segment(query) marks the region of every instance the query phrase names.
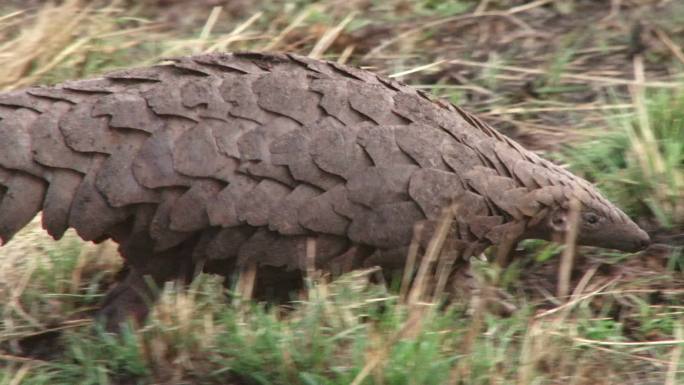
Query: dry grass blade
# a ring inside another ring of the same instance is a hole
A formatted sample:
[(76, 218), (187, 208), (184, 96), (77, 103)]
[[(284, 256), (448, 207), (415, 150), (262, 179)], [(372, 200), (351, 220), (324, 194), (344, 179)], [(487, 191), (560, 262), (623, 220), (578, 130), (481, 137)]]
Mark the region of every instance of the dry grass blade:
[(8, 382), (8, 385), (20, 385), (22, 382), (24, 378), (29, 372), (33, 366), (29, 363), (24, 363), (14, 375), (12, 379)]
[(361, 59), (366, 60), (378, 56), (379, 53), (396, 43), (407, 39), (411, 36), (425, 30), (449, 23), (453, 23), (473, 19), (489, 17), (495, 17), (507, 20), (528, 32), (534, 31), (527, 23), (507, 12), (483, 12), (478, 14), (470, 14), (454, 16), (433, 21), (408, 30), (397, 35), (393, 38), (389, 39), (371, 50)]
[(398, 340), (408, 335), (413, 334), (419, 329), (422, 319), (421, 313), (417, 312), (411, 312), (409, 316), (402, 326), (401, 329), (394, 333), (372, 353), (370, 358), (359, 373), (354, 378), (350, 385), (360, 385), (377, 366), (381, 364), (386, 357), (389, 351)]
[(531, 107), (527, 108), (523, 107), (505, 108), (496, 107), (484, 114), (479, 114), (483, 116), (490, 115), (519, 114), (525, 114), (543, 112), (553, 112), (576, 111), (594, 111), (598, 110), (601, 111), (623, 109), (634, 109), (634, 104), (614, 104), (612, 105), (575, 105), (567, 107)]
[[(660, 341), (638, 341), (630, 342), (608, 341), (596, 340), (584, 338), (577, 337), (573, 337), (573, 340), (578, 343), (584, 344), (595, 345), (612, 346), (635, 347), (658, 346), (669, 346), (673, 345), (675, 346), (684, 345), (684, 339), (658, 340)], [(560, 336), (567, 336), (560, 333), (554, 333)]]
[(651, 118), (644, 85), (647, 83), (644, 65), (644, 60), (640, 55), (636, 55), (633, 62), (634, 66), (635, 85), (631, 86), (630, 90), (637, 117), (636, 124), (627, 128), (627, 132), (631, 147), (632, 153), (636, 158), (639, 170), (643, 174), (644, 178), (650, 182), (652, 199), (661, 210), (672, 212), (671, 216), (676, 222), (684, 218), (684, 206), (681, 202), (681, 188), (684, 183), (681, 170), (673, 167), (667, 152), (663, 150), (663, 144), (656, 132), (658, 122), (651, 122)]
[(0, 354), (0, 360), (10, 362), (19, 362), (31, 364), (36, 366), (39, 365), (43, 365), (47, 363), (46, 361), (30, 358), (5, 354)]
[[(44, 329), (45, 327), (39, 320), (30, 315), (30, 313), (25, 310), (21, 304), (20, 299), (24, 291), (29, 285), (30, 280), (38, 266), (38, 261), (34, 259), (28, 262), (28, 264), (21, 279), (14, 284), (17, 285), (10, 289), (10, 294), (5, 305), (5, 314), (2, 315), (8, 320), (11, 312), (15, 313), (25, 320), (29, 324), (39, 329)], [(11, 333), (12, 328), (10, 326), (7, 331)], [(11, 325), (11, 322), (6, 322), (7, 326)]]
[(92, 325), (95, 321), (91, 318), (87, 318), (85, 319), (78, 319), (66, 321), (59, 326), (47, 328), (43, 328), (37, 331), (28, 333), (18, 333), (13, 335), (9, 334), (5, 336), (1, 336), (0, 340), (7, 338), (22, 338), (39, 336), (48, 333), (67, 330), (72, 329), (77, 329), (85, 326)]
[(36, 16), (33, 23), (23, 28), (16, 37), (0, 46), (0, 88), (11, 89), (31, 84), (41, 75), (53, 68), (56, 60), (65, 58), (66, 54), (73, 54), (75, 50), (82, 48), (86, 41), (73, 43), (73, 36), (78, 34), (80, 26), (89, 15), (91, 11), (90, 7), (81, 8), (79, 0), (69, 0), (62, 4), (43, 7)]
[(666, 367), (671, 362), (650, 357), (639, 355), (627, 353), (622, 351), (608, 348), (602, 346), (590, 345), (586, 345), (593, 349), (621, 356), (626, 357), (640, 361), (644, 361), (652, 364), (658, 367)]
[(481, 14), (481, 13), (486, 11), (487, 7), (489, 6), (490, 0), (481, 0), (478, 4), (476, 8), (474, 9), (473, 14), (476, 15)]
[(206, 44), (215, 25), (220, 15), (222, 10), (222, 6), (217, 6), (212, 8), (212, 10), (207, 20), (200, 33), (198, 45), (195, 48), (195, 53), (199, 53), (203, 51), (202, 47)]
[(398, 78), (411, 74), (419, 72), (424, 71), (431, 68), (440, 66), (441, 64), (445, 62), (445, 60), (439, 60), (434, 62), (420, 66), (416, 67), (389, 75), (390, 78)]
[[(11, 19), (21, 15), (25, 13), (25, 11), (23, 10), (19, 10), (17, 11), (11, 12), (5, 15), (0, 16), (0, 23), (7, 23), (7, 21)], [(4, 28), (7, 25), (4, 25), (0, 24), (0, 29)]]
[(349, 385), (360, 385), (383, 359), (385, 358), (385, 355), (380, 352), (375, 352), (377, 353), (373, 354), (366, 364)]
[[(141, 33), (148, 33), (154, 31), (158, 31), (164, 28), (166, 24), (160, 23), (156, 23), (145, 25), (140, 27), (114, 31), (101, 33), (94, 36), (94, 38), (101, 39), (106, 39), (110, 38), (117, 37), (131, 36), (131, 38), (140, 36)], [(125, 43), (126, 46), (131, 46), (137, 44), (135, 40)]]
[(198, 38), (180, 39), (167, 44), (168, 48), (164, 50), (160, 56), (165, 58), (170, 57), (187, 54), (189, 52), (208, 52), (227, 51), (231, 44), (242, 41), (253, 40), (258, 40), (263, 37), (253, 33), (247, 33), (246, 31), (263, 16), (263, 12), (257, 12), (243, 22), (238, 25), (229, 33), (217, 36), (211, 36), (211, 31), (216, 23), (218, 23), (219, 13), (215, 7), (204, 25), (203, 32)]
[(320, 12), (324, 9), (317, 5), (313, 5), (306, 8), (305, 10), (301, 12), (276, 36), (266, 45), (263, 47), (264, 51), (271, 51), (277, 48), (284, 38), (293, 31), (300, 26), (315, 12)]
[(432, 302), (438, 302), (444, 293), (448, 280), (452, 272), (453, 267), (456, 261), (461, 255), (456, 251), (451, 251), (455, 248), (451, 247), (447, 247), (447, 255), (442, 255), (439, 262), (437, 269), (437, 280), (432, 298)]
[(428, 276), (431, 268), (437, 260), (442, 250), (442, 247), (451, 228), (454, 217), (454, 213), (458, 207), (450, 207), (444, 210), (434, 235), (430, 241), (414, 281), (414, 284), (409, 294), (409, 304), (417, 304), (421, 299), (426, 291), (426, 287), (428, 283)]
[(349, 59), (353, 53), (355, 49), (355, 45), (350, 45), (346, 47), (345, 48), (338, 58), (337, 61), (338, 64), (346, 64)]
[(415, 265), (420, 246), (420, 240), (424, 227), (423, 223), (419, 223), (414, 226), (412, 241), (409, 247), (406, 263), (404, 267), (399, 297), (402, 301), (406, 301), (408, 292), (409, 292), (411, 280), (415, 267)]
[(77, 258), (76, 266), (71, 275), (70, 293), (77, 293), (81, 284), (83, 277), (83, 271), (88, 262), (97, 259), (101, 260), (105, 258), (113, 259), (118, 258), (116, 247), (112, 241), (98, 243), (95, 247), (83, 247)]
[(548, 310), (536, 315), (534, 318), (539, 319), (553, 314), (559, 311), (571, 308), (580, 302), (595, 296), (608, 294), (611, 292), (604, 292), (603, 290), (619, 281), (622, 277), (616, 277), (603, 285), (597, 289), (587, 294), (560, 305), (552, 309)]
[(591, 267), (584, 273), (582, 277), (577, 284), (569, 300), (574, 300), (578, 298), (585, 290), (591, 280), (599, 269), (599, 265), (598, 264)]
[(641, 136), (645, 152), (644, 156), (652, 165), (656, 173), (660, 174), (665, 170), (664, 162), (658, 149), (656, 140), (649, 117), (644, 87), (646, 83), (646, 78), (644, 68), (643, 57), (637, 54), (634, 58), (634, 66), (635, 82), (630, 89), (637, 114)]
[(669, 363), (667, 372), (666, 377), (665, 385), (676, 385), (677, 379), (678, 368), (680, 364), (680, 358), (682, 355), (682, 351), (684, 347), (684, 325), (680, 322), (675, 328), (675, 337), (683, 342), (674, 347), (671, 354), (671, 358)]
[[(466, 356), (470, 356), (474, 348), (477, 337), (482, 329), (487, 311), (487, 304), (493, 298), (494, 294), (490, 285), (482, 278), (481, 282), (477, 282), (479, 286), (479, 295), (473, 295), (472, 301), (472, 315), (469, 327), (461, 344), (460, 353)], [(452, 369), (450, 375), (450, 383), (455, 384), (463, 383), (465, 378), (469, 377), (472, 371), (471, 360), (464, 360), (458, 362)]]
[(434, 234), (429, 243), (412, 286), (409, 284), (419, 247), (421, 234), (424, 226), (419, 225), (414, 228), (414, 236), (409, 251), (409, 255), (402, 279), (401, 297), (407, 296), (408, 286), (411, 286), (407, 301), (410, 306), (408, 317), (399, 331), (395, 333), (376, 351), (372, 355), (366, 364), (353, 380), (351, 385), (361, 384), (372, 371), (382, 362), (391, 346), (399, 339), (406, 336), (415, 336), (419, 332), (421, 323), (424, 318), (424, 309), (417, 306), (425, 293), (431, 269), (439, 257), (453, 221), (456, 205), (445, 209)]
[(578, 232), (580, 204), (577, 199), (571, 199), (569, 203), (568, 219), (567, 220), (568, 228), (564, 242), (565, 247), (562, 254), (559, 269), (557, 296), (560, 300), (566, 298), (569, 292), (570, 286), (570, 279), (573, 263)]
[(655, 32), (657, 36), (668, 48), (672, 53), (680, 62), (684, 64), (684, 52), (682, 52), (682, 48), (675, 43), (663, 30), (656, 27)]
[(216, 43), (210, 46), (205, 52), (226, 51), (231, 44), (238, 41), (251, 39), (252, 37), (244, 33), (251, 27), (251, 26), (263, 16), (263, 12), (257, 12), (245, 21), (232, 30), (231, 32), (224, 37), (217, 39)]
[(529, 3), (514, 7), (510, 8), (507, 12), (507, 13), (512, 14), (524, 12), (531, 10), (535, 8), (540, 7), (553, 2), (557, 0), (538, 0)]
[(309, 287), (310, 289), (317, 282), (315, 262), (316, 258), (316, 253), (317, 243), (315, 238), (311, 237), (307, 237), (306, 246), (306, 261), (305, 280), (308, 281)]
[(356, 15), (356, 12), (352, 12), (343, 19), (339, 24), (325, 32), (312, 49), (308, 56), (312, 58), (317, 59), (321, 58), (327, 50), (337, 38), (347, 25), (353, 20)]
[(242, 304), (251, 299), (253, 294), (257, 271), (257, 265), (254, 263), (250, 263), (243, 267), (240, 272), (237, 285), (237, 291), (240, 297), (236, 297), (233, 304), (241, 303)]
[(58, 4), (48, 3), (34, 11), (14, 12), (10, 23), (0, 24), (3, 34), (4, 42), (0, 43), (0, 89), (14, 89), (38, 83), (48, 76), (61, 80), (63, 72), (76, 75), (85, 70), (89, 70), (91, 62), (103, 60), (99, 55), (106, 52), (109, 56), (103, 63), (112, 63), (121, 52), (155, 39), (157, 35), (150, 32), (161, 28), (162, 23), (138, 26), (145, 21), (138, 20), (130, 23), (119, 23), (119, 16), (123, 11), (118, 0), (114, 0), (104, 3), (83, 2), (76, 0), (68, 0)]
[[(641, 83), (636, 80), (616, 78), (603, 76), (577, 74), (564, 72), (557, 75), (562, 79), (576, 80), (583, 82), (598, 83), (606, 86), (625, 85), (642, 85), (646, 87), (672, 89), (681, 87), (681, 85), (674, 82), (651, 81)], [(458, 59), (451, 59), (448, 63), (473, 67), (493, 69), (525, 74), (536, 75), (548, 75), (547, 71), (539, 69), (527, 68), (512, 66), (478, 62)]]
[(534, 377), (534, 373), (538, 358), (538, 353), (537, 351), (539, 338), (544, 335), (543, 331), (539, 323), (533, 321), (529, 326), (525, 334), (520, 354), (521, 358), (520, 370), (518, 371), (517, 382), (518, 385), (527, 385), (531, 383)]
[[(528, 11), (535, 8), (540, 7), (556, 0), (538, 0), (530, 3), (517, 6), (511, 8), (506, 11), (509, 14), (514, 14)], [(491, 0), (482, 0), (475, 9), (473, 13), (475, 15), (479, 15), (485, 12)]]

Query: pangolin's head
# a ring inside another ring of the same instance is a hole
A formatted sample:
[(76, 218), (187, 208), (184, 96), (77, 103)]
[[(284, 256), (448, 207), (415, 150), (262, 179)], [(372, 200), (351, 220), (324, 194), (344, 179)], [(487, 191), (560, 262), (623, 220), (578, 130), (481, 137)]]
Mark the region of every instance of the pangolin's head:
[(601, 195), (590, 183), (573, 175), (574, 182), (570, 188), (568, 184), (563, 187), (561, 197), (556, 196), (555, 202), (533, 231), (541, 238), (548, 240), (562, 238), (574, 225), (572, 211), (577, 210), (576, 222), (577, 234), (576, 244), (607, 248), (630, 252), (635, 252), (646, 248), (650, 243), (649, 235), (634, 222), (621, 210)]
[[(605, 208), (581, 202), (579, 206), (579, 212), (577, 216), (577, 244), (615, 249), (630, 252), (635, 252), (643, 249), (650, 244), (650, 236), (621, 211), (614, 207), (615, 213), (606, 213)], [(546, 219), (546, 225), (551, 231), (551, 239), (553, 234), (564, 235), (571, 227), (571, 205), (563, 205), (551, 210)]]

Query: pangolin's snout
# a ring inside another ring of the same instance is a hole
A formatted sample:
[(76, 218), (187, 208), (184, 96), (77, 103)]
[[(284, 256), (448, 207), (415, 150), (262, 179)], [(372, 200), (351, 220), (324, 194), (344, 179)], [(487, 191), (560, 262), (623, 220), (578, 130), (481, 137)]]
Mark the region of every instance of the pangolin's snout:
[(635, 250), (632, 251), (638, 251), (644, 249), (651, 244), (651, 240), (649, 235), (645, 231), (640, 229), (639, 235), (637, 237), (635, 241)]
[(651, 241), (649, 235), (635, 223), (631, 221), (621, 223), (613, 224), (602, 229), (589, 231), (585, 230), (580, 232), (578, 238), (578, 244), (592, 246), (614, 249), (631, 253), (640, 251), (650, 245)]

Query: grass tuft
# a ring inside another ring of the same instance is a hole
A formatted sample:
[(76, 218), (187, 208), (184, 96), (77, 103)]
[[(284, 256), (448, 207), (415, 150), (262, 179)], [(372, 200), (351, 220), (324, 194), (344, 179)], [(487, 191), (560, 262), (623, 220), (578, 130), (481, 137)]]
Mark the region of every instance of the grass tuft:
[(647, 94), (643, 111), (626, 114), (616, 114), (608, 117), (614, 128), (610, 131), (571, 148), (566, 152), (573, 168), (601, 187), (611, 199), (619, 203), (630, 214), (637, 217), (648, 216), (655, 218), (661, 226), (668, 227), (682, 226), (684, 222), (684, 93), (680, 90), (655, 90)]

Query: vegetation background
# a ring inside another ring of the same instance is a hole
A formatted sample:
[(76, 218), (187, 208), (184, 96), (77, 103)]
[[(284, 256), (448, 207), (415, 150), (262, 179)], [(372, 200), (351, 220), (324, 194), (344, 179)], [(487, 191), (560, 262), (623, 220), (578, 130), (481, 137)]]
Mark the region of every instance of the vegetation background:
[[(307, 291), (288, 309), (254, 303), (223, 287), (217, 277), (199, 276), (187, 293), (168, 286), (148, 325), (117, 338), (94, 328), (89, 317), (104, 292), (114, 282), (120, 263), (113, 244), (82, 244), (73, 233), (56, 243), (46, 237), (37, 220), (0, 252), (0, 385), (8, 384), (483, 384), (684, 384), (684, 51), (684, 2), (677, 0), (337, 0), (319, 1), (234, 0), (64, 1), (0, 0), (0, 89), (6, 90), (96, 75), (115, 68), (156, 63), (167, 57), (210, 51), (253, 50), (286, 51), (362, 66), (424, 89), (473, 111), (508, 135), (596, 183), (647, 230), (659, 244), (635, 255), (579, 247), (568, 272), (558, 271), (564, 247), (535, 241), (523, 244), (512, 263), (504, 268), (483, 259), (474, 262), (475, 290), (446, 304), (438, 294), (420, 301), (407, 299), (405, 285), (371, 283), (375, 270), (355, 272), (333, 281), (312, 273)], [(570, 290), (557, 287), (559, 274), (570, 277)]]

